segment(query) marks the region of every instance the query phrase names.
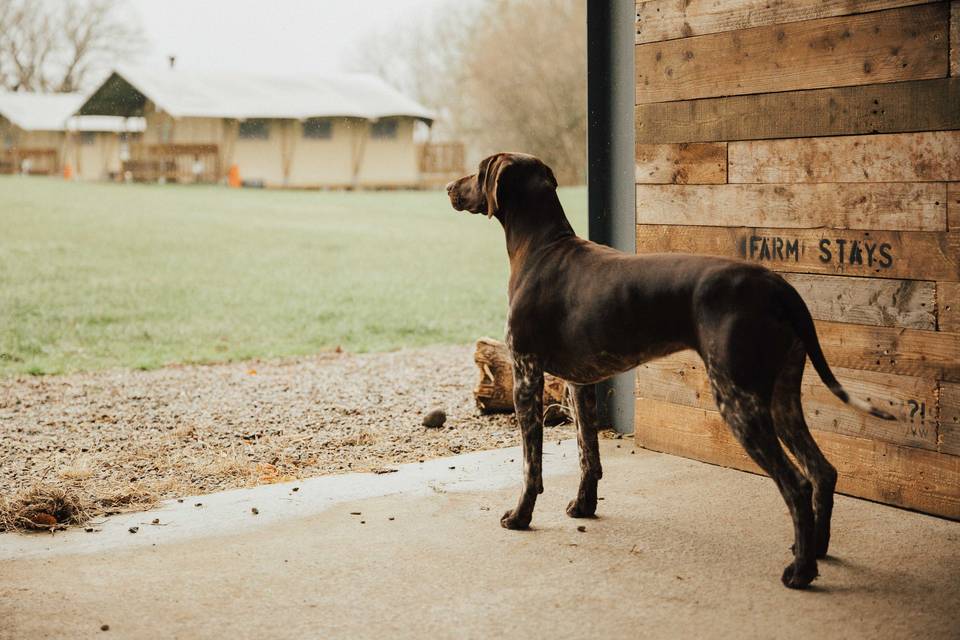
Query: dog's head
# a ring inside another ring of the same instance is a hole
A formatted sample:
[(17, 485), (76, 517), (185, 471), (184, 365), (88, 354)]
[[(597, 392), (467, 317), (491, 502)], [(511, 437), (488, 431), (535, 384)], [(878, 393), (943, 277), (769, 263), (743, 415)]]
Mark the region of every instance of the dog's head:
[(471, 213), (485, 213), (488, 217), (499, 216), (502, 209), (513, 199), (525, 193), (545, 188), (556, 189), (557, 182), (551, 169), (539, 159), (531, 155), (519, 153), (502, 152), (489, 156), (481, 161), (477, 173), (465, 176), (448, 184), (446, 188), (453, 208), (458, 211), (466, 210)]

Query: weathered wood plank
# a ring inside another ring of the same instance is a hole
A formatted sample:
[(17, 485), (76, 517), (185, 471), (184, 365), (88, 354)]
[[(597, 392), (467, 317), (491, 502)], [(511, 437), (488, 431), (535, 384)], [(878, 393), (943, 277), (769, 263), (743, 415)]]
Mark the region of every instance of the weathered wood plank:
[(902, 81), (946, 77), (949, 69), (948, 18), (949, 6), (941, 3), (856, 15), (765, 26), (663, 42), (636, 45), (636, 104), (683, 100), (708, 97)]
[(960, 281), (960, 233), (838, 230), (834, 229), (781, 229), (741, 227), (674, 226), (639, 224), (637, 228), (637, 253), (681, 252), (720, 256), (756, 262), (778, 271), (801, 273), (836, 274), (904, 279)]
[(939, 450), (943, 453), (960, 456), (960, 384), (941, 383), (940, 394), (940, 439)]
[[(877, 326), (900, 327), (924, 330), (937, 330), (937, 283), (927, 281), (866, 278), (789, 273), (783, 273), (783, 277), (802, 295), (814, 319)], [(960, 326), (950, 330), (960, 333)]]
[(937, 317), (939, 330), (949, 332), (960, 333), (960, 283), (956, 282), (937, 282)]
[(934, 380), (960, 382), (960, 334), (885, 327), (879, 327), (824, 321), (816, 321), (819, 340), (831, 366), (859, 371), (871, 371)]
[[(838, 471), (837, 490), (841, 493), (922, 511), (954, 519), (960, 519), (960, 457), (909, 447), (903, 447), (880, 441), (820, 431), (815, 431), (814, 436), (821, 449)], [(637, 400), (635, 416), (635, 440), (639, 445), (649, 449), (673, 454), (757, 473), (759, 469), (749, 458), (716, 412), (651, 400)]]
[(734, 142), (729, 144), (729, 183), (806, 183), (913, 182), (960, 180), (960, 131), (931, 132), (854, 136), (845, 136)]
[(960, 0), (955, 0), (951, 3), (950, 26), (950, 76), (960, 76)]
[(636, 4), (636, 44), (654, 42), (783, 23), (868, 12), (928, 2), (930, 0), (794, 0), (790, 2), (772, 2), (766, 0), (678, 0), (647, 0)]
[(947, 192), (948, 204), (947, 213), (948, 229), (953, 230), (960, 231), (960, 182), (956, 182), (947, 184)]
[(675, 143), (743, 140), (960, 129), (960, 78), (941, 79), (715, 98), (638, 105), (636, 109), (636, 141), (642, 143)]
[(637, 144), (635, 152), (636, 169), (635, 178), (637, 184), (724, 184), (727, 180), (727, 156), (726, 143), (684, 143), (659, 145)]
[[(835, 374), (848, 391), (859, 397), (866, 398), (894, 414), (899, 420), (887, 421), (872, 417), (842, 403), (825, 387), (808, 362), (801, 387), (806, 420), (811, 429), (879, 439), (896, 444), (938, 450), (937, 429), (938, 384), (934, 381), (913, 377), (832, 367)], [(716, 406), (702, 362), (694, 352), (687, 351), (641, 365), (637, 371), (637, 397), (714, 410)]]
[(817, 321), (816, 325), (820, 342), (832, 365), (852, 369), (885, 372), (937, 380), (960, 382), (960, 334), (885, 327), (878, 327), (821, 321)]
[(759, 226), (771, 228), (820, 228), (917, 231), (946, 231), (947, 190), (945, 183), (899, 183), (754, 184), (696, 185), (636, 185), (637, 222), (641, 224), (661, 224), (723, 226)]

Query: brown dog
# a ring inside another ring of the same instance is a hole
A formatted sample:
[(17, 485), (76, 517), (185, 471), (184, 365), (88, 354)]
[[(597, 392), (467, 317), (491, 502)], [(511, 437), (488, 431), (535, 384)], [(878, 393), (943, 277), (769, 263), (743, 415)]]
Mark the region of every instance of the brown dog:
[[(684, 254), (630, 255), (576, 237), (556, 194), (557, 182), (550, 168), (533, 156), (504, 152), (482, 160), (478, 172), (446, 185), (453, 208), (497, 218), (504, 228), (510, 265), (509, 306), (506, 340), (514, 362), (514, 400), (523, 440), (524, 486), (517, 507), (503, 515), (501, 525), (510, 529), (528, 528), (542, 483), (542, 396), (544, 371), (566, 380), (573, 398), (582, 473), (578, 494), (566, 510), (571, 517), (593, 517), (597, 504), (597, 484), (602, 474), (598, 447), (595, 384), (649, 360), (690, 348), (702, 357), (722, 416), (751, 458), (774, 479), (791, 513), (795, 529), (794, 560), (785, 570), (781, 581), (790, 588), (804, 588), (817, 576), (817, 559), (827, 555), (836, 473), (811, 437), (801, 410), (800, 383), (807, 356), (828, 388), (843, 401), (879, 417), (893, 420), (891, 415), (847, 394), (825, 361), (809, 311), (798, 293), (779, 276), (761, 266), (719, 258)], [(800, 471), (783, 452), (781, 441), (799, 461)]]

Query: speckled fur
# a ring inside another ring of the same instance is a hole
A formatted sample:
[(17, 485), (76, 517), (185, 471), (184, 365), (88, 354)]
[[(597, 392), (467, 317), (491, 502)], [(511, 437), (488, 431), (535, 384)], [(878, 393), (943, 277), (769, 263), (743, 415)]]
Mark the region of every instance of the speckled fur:
[(514, 400), (516, 416), (521, 432), (524, 462), (523, 473), (523, 488), (517, 507), (504, 513), (500, 522), (507, 529), (524, 529), (529, 527), (537, 497), (543, 490), (542, 471), (543, 413), (542, 399), (543, 395), (543, 370), (536, 356), (515, 351), (508, 333), (507, 342), (513, 360), (514, 388)]

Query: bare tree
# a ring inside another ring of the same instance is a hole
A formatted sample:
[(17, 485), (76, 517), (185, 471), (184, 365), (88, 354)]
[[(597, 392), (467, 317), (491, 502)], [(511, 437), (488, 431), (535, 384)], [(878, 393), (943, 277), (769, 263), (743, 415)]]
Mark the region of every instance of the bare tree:
[(371, 34), (348, 59), (352, 67), (377, 74), (441, 114), (442, 135), (466, 141), (473, 160), (500, 149), (532, 152), (551, 164), (562, 183), (581, 183), (585, 180), (586, 152), (586, 4), (581, 0), (474, 0), (468, 8), (463, 1), (442, 4), (435, 15), (419, 23)]
[(462, 97), (457, 128), (483, 153), (506, 149), (526, 151), (539, 156), (552, 165), (560, 182), (581, 183), (585, 178), (586, 150), (586, 4), (577, 0), (495, 0), (480, 13), (464, 53), (458, 83)]
[(86, 85), (95, 73), (104, 71), (116, 60), (134, 55), (144, 47), (144, 37), (136, 19), (119, 0), (0, 0), (0, 80), (6, 88), (15, 90), (68, 92), (77, 90)]

